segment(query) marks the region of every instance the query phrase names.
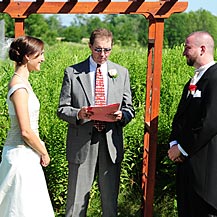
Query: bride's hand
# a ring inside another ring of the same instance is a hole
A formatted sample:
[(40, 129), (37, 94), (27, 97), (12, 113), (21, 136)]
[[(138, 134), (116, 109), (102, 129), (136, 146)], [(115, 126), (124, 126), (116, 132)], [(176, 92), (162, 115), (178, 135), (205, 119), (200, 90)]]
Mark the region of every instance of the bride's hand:
[(48, 166), (50, 162), (50, 158), (48, 154), (44, 154), (46, 155), (41, 155), (41, 164), (43, 167), (47, 167)]

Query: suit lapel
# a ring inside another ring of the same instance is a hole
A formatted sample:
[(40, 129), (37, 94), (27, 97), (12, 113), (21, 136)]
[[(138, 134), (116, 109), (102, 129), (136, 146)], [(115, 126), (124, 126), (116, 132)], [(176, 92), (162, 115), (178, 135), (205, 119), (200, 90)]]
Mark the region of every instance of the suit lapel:
[[(189, 105), (193, 97), (191, 94), (187, 97), (188, 87), (190, 83), (190, 79), (189, 81), (184, 88), (183, 95), (180, 102), (176, 115), (177, 115), (177, 118), (181, 117), (182, 119), (182, 115), (186, 110), (186, 109)], [(196, 85), (197, 85), (197, 89), (201, 91), (203, 96), (205, 89), (206, 81), (210, 75), (213, 71), (211, 70), (215, 70), (216, 67), (217, 69), (217, 64), (216, 64), (207, 69), (207, 70), (199, 80)]]
[(190, 83), (190, 79), (189, 82), (185, 85), (181, 99), (177, 109), (176, 118), (182, 117), (182, 115), (186, 110), (186, 109), (189, 104), (191, 100), (192, 96), (190, 93), (188, 96), (188, 87)]
[[(116, 91), (117, 79), (115, 79), (110, 76), (109, 77), (109, 72), (108, 74), (108, 92), (107, 97), (108, 95), (107, 103), (110, 104), (115, 101), (115, 98), (114, 98), (116, 94), (115, 93)], [(108, 66), (107, 64), (108, 72), (110, 71), (108, 70), (113, 69), (114, 69), (114, 67), (112, 68), (112, 65), (110, 61), (107, 61)]]
[[(185, 112), (187, 107), (188, 107), (190, 103), (193, 98), (193, 96), (194, 95), (190, 94), (187, 96), (188, 91), (188, 87), (190, 83), (190, 79), (189, 81), (185, 87), (184, 92), (185, 92), (184, 97), (182, 100), (183, 100), (180, 107), (180, 111), (179, 113), (180, 115), (184, 113)], [(205, 72), (203, 75), (196, 84), (198, 90), (202, 91), (203, 92), (204, 90), (203, 85), (205, 81), (206, 80), (207, 80), (208, 73)]]
[(90, 105), (93, 105), (93, 100), (91, 84), (90, 72), (89, 65), (89, 59), (85, 60), (87, 61), (84, 61), (83, 67), (80, 71), (80, 72), (77, 77), (77, 78), (81, 85), (84, 91), (86, 97), (89, 102)]

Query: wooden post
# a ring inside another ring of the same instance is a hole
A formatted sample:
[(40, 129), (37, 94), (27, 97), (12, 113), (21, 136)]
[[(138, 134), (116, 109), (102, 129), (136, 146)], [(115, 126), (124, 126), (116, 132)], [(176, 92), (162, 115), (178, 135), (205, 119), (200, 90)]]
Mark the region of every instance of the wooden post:
[(25, 35), (24, 24), (24, 20), (26, 19), (22, 18), (15, 18), (15, 38), (21, 36)]
[(153, 215), (154, 187), (155, 183), (156, 155), (157, 147), (158, 118), (160, 101), (160, 84), (161, 76), (162, 54), (163, 41), (164, 19), (158, 19), (150, 18), (149, 29), (148, 59), (146, 82), (147, 82), (146, 100), (145, 119), (144, 145), (143, 162), (142, 180), (143, 198), (143, 211), (144, 217), (152, 217)]

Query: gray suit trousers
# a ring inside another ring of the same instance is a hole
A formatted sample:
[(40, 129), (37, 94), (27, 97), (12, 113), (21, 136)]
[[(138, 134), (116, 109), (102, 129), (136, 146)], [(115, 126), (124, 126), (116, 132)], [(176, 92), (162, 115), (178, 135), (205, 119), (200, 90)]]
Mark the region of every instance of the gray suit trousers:
[(93, 134), (89, 152), (86, 159), (84, 163), (78, 164), (69, 163), (68, 191), (67, 196), (66, 217), (86, 217), (87, 210), (90, 192), (96, 173), (98, 176), (98, 181), (101, 199), (103, 217), (117, 217), (117, 202), (119, 190), (120, 177), (120, 173), (121, 163), (114, 164), (111, 160), (108, 150), (105, 132), (97, 132), (97, 130), (93, 130)]

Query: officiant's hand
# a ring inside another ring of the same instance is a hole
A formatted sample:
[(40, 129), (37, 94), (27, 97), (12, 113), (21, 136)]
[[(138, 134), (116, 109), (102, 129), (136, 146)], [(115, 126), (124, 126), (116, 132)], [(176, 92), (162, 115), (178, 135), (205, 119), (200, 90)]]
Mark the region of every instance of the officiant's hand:
[(116, 111), (115, 113), (107, 114), (107, 117), (112, 120), (115, 121), (120, 121), (122, 118), (122, 111)]
[(92, 113), (89, 109), (88, 111), (88, 107), (82, 107), (78, 113), (78, 118), (81, 119), (90, 119), (91, 115), (93, 115), (93, 111)]

